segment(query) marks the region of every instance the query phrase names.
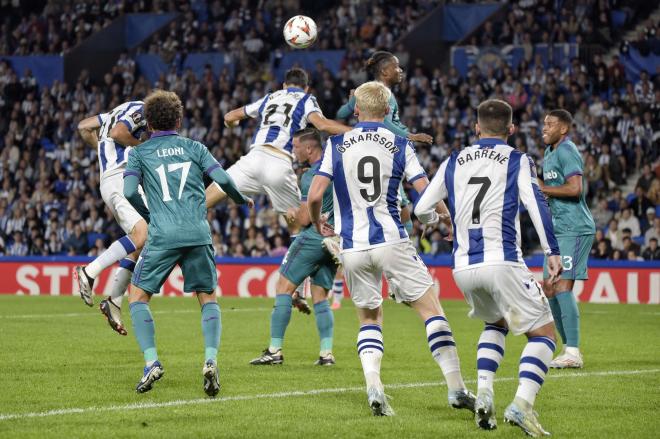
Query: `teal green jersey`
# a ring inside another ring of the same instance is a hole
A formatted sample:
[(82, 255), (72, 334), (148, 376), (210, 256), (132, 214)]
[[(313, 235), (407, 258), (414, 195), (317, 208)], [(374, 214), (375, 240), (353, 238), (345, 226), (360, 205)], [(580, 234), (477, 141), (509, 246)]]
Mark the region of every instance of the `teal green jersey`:
[[(402, 137), (407, 137), (409, 133), (408, 129), (400, 120), (398, 104), (393, 93), (389, 97), (389, 106), (390, 110), (384, 121), (384, 124), (389, 130)], [(353, 115), (356, 101), (355, 96), (351, 96), (348, 102), (341, 107), (338, 111), (336, 117), (340, 119), (345, 119)]]
[(209, 173), (220, 166), (203, 144), (178, 135), (174, 132), (161, 132), (137, 147), (130, 152), (128, 162), (124, 176), (134, 175), (140, 179), (146, 198), (150, 215), (150, 221), (148, 229), (148, 243), (151, 248), (166, 249), (211, 244), (210, 228), (206, 218), (206, 202), (203, 178), (204, 171)]
[[(301, 176), (300, 186), (301, 192), (301, 201), (307, 201), (308, 194), (313, 178), (320, 166), (322, 160), (319, 160), (311, 165), (309, 169)], [(333, 188), (330, 184), (324, 193), (322, 202), (321, 213), (324, 214), (328, 214), (328, 223), (334, 225), (333, 208)], [(311, 224), (304, 229), (305, 232), (309, 231), (318, 234), (315, 227)]]
[(595, 234), (595, 224), (585, 198), (587, 185), (583, 175), (583, 164), (581, 156), (574, 143), (569, 140), (564, 140), (554, 149), (550, 146), (546, 148), (543, 163), (543, 174), (545, 186), (561, 186), (572, 176), (579, 175), (583, 177), (583, 190), (579, 197), (549, 197), (549, 204), (551, 209), (554, 229), (556, 236), (575, 236)]

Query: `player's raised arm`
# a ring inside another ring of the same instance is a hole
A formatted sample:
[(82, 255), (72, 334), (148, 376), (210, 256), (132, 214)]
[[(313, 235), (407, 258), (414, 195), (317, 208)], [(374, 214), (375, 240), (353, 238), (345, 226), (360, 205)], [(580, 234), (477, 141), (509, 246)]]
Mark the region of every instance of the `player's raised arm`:
[(240, 121), (249, 117), (246, 111), (247, 105), (239, 108), (234, 109), (227, 113), (224, 117), (224, 123), (226, 127), (231, 128), (237, 126)]
[[(142, 113), (137, 108), (133, 108), (133, 111), (127, 111), (112, 128), (109, 133), (109, 136), (116, 142), (122, 145), (129, 146), (138, 146), (144, 139), (139, 138), (139, 136), (136, 137), (136, 133), (140, 131), (140, 128), (146, 128), (146, 121)], [(132, 103), (130, 105), (138, 105)]]
[(518, 177), (518, 184), (520, 199), (528, 211), (531, 219), (538, 234), (541, 245), (546, 255), (559, 255), (559, 247), (554, 232), (549, 206), (537, 183), (535, 164), (526, 154), (516, 154), (512, 153), (510, 160), (520, 160), (520, 171)]
[(333, 147), (331, 139), (328, 139), (319, 169), (313, 179), (307, 195), (307, 205), (309, 214), (310, 222), (313, 223), (319, 232), (324, 236), (324, 228), (321, 219), (321, 212), (323, 200), (323, 196), (326, 190), (331, 183), (333, 178), (332, 155), (332, 149)]
[(338, 119), (347, 119), (354, 114), (355, 102), (355, 97), (353, 94), (354, 90), (351, 90), (350, 94), (349, 99), (346, 103), (341, 106), (337, 112), (335, 117)]
[(98, 147), (98, 131), (101, 125), (101, 118), (100, 114), (95, 116), (87, 117), (78, 123), (77, 129), (80, 135), (84, 142), (94, 148)]
[(323, 131), (329, 133), (333, 135), (340, 134), (350, 131), (352, 128), (348, 126), (336, 121), (331, 119), (327, 119), (322, 113), (318, 112), (314, 112), (308, 115), (308, 121), (315, 126), (318, 130)]

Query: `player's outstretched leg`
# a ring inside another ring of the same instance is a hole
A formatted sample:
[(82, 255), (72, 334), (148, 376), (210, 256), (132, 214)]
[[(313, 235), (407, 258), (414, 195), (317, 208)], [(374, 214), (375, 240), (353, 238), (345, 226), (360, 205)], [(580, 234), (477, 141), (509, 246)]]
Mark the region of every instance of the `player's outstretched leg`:
[(125, 258), (120, 261), (120, 266), (115, 275), (110, 296), (100, 302), (99, 307), (100, 311), (106, 318), (111, 328), (121, 335), (127, 335), (127, 332), (122, 322), (121, 315), (121, 307), (124, 295), (130, 282), (135, 266), (135, 261), (129, 258)]
[(335, 365), (335, 359), (332, 353), (334, 324), (334, 316), (331, 310), (327, 298), (327, 290), (320, 286), (316, 285), (312, 285), (312, 295), (314, 302), (314, 310), (317, 329), (319, 334), (320, 342), (319, 358), (314, 365), (327, 366), (331, 366)]
[(217, 354), (219, 348), (222, 328), (221, 321), (221, 314), (219, 306), (216, 300), (215, 293), (211, 294), (205, 293), (197, 293), (201, 308), (201, 325), (205, 348), (205, 361), (202, 372), (203, 376), (203, 388), (206, 394), (211, 397), (215, 397), (220, 391), (220, 386), (218, 369), (217, 364)]
[(554, 324), (550, 323), (539, 329), (528, 334), (528, 342), (523, 351), (521, 356), (519, 370), (519, 385), (514, 400), (504, 411), (504, 421), (519, 427), (527, 434), (533, 437), (537, 437), (549, 435), (543, 428), (539, 422), (537, 413), (533, 410), (535, 399), (542, 385), (556, 346), (554, 340)]
[(361, 362), (366, 383), (368, 402), (374, 416), (392, 416), (395, 414), (388, 402), (380, 376), (381, 363), (384, 351), (384, 346), (381, 326), (382, 316), (382, 307), (380, 306), (375, 309), (358, 308), (358, 312), (361, 325), (357, 339), (357, 348), (359, 357)]
[(282, 352), (283, 341), (286, 329), (290, 321), (291, 316), (292, 298), (290, 294), (286, 293), (278, 293), (275, 299), (275, 303), (271, 317), (271, 339), (269, 347), (263, 351), (262, 355), (249, 362), (253, 365), (271, 365), (282, 364), (284, 359)]
[(420, 298), (410, 303), (424, 321), (429, 349), (434, 359), (441, 369), (448, 386), (448, 402), (450, 406), (459, 409), (467, 409), (474, 412), (475, 395), (466, 388), (461, 374), (459, 358), (451, 329), (438, 300), (430, 287)]
[(155, 327), (152, 315), (149, 306), (150, 296), (139, 288), (135, 288), (131, 293), (130, 300), (130, 310), (134, 333), (144, 357), (145, 364), (143, 376), (135, 388), (138, 393), (143, 393), (151, 390), (153, 383), (160, 379), (164, 373), (164, 369), (159, 361), (155, 344)]
[(486, 323), (478, 343), (477, 357), (478, 383), (477, 398), (475, 404), (475, 419), (478, 426), (483, 429), (490, 430), (497, 428), (495, 412), (494, 395), (494, 389), (493, 385), (496, 372), (503, 358), (505, 347), (505, 338), (508, 333), (505, 322), (503, 320), (493, 324)]
[(126, 257), (127, 255), (136, 251), (136, 246), (128, 235), (126, 235), (111, 244), (110, 247), (85, 267), (79, 266), (75, 267), (74, 272), (78, 282), (79, 290), (79, 294), (83, 301), (89, 306), (93, 306), (93, 288), (96, 277), (106, 268)]

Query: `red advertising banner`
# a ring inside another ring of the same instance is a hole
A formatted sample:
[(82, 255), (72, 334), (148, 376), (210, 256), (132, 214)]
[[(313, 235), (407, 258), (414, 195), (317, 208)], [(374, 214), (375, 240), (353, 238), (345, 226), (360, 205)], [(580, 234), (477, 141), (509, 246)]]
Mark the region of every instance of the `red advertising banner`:
[[(660, 304), (660, 270), (656, 267), (637, 267), (589, 268), (590, 279), (586, 281), (577, 281), (574, 290), (580, 301), (594, 303), (615, 303)], [(67, 295), (76, 294), (72, 268), (80, 263), (70, 262), (4, 262), (0, 262), (0, 278), (4, 280), (0, 285), (0, 294), (35, 295)], [(218, 278), (218, 295), (223, 296), (233, 296), (248, 297), (267, 296), (274, 297), (278, 273), (278, 264), (241, 263), (217, 264)], [(463, 299), (453, 279), (450, 267), (444, 266), (428, 266), (435, 281), (435, 287), (441, 299)], [(183, 279), (180, 268), (176, 266), (160, 292), (164, 295), (183, 295)], [(94, 291), (99, 295), (109, 294), (116, 267), (104, 271), (96, 281)], [(542, 278), (541, 268), (532, 268), (538, 279)], [(387, 295), (387, 283), (383, 282), (384, 295)]]

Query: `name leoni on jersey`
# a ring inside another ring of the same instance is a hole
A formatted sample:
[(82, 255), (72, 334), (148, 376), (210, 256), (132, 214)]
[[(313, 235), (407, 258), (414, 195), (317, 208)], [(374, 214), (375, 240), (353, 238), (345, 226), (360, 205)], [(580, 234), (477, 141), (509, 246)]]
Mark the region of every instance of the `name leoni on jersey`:
[(343, 144), (337, 147), (337, 152), (344, 153), (348, 148), (361, 142), (370, 141), (376, 142), (381, 145), (385, 147), (390, 153), (394, 154), (399, 152), (399, 148), (390, 140), (377, 132), (365, 132), (349, 137), (344, 140)]
[(157, 150), (157, 156), (160, 157), (176, 156), (185, 154), (184, 153), (184, 151), (182, 147), (177, 147), (173, 148), (169, 148), (161, 149)]

